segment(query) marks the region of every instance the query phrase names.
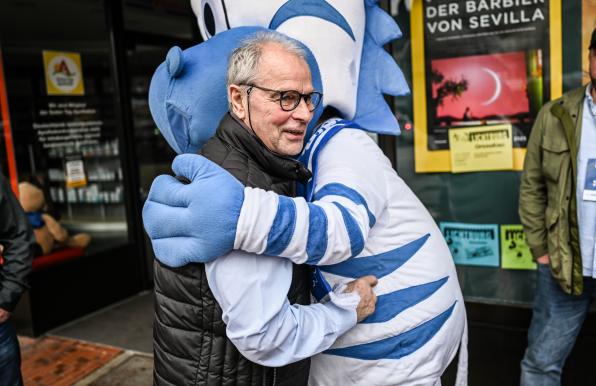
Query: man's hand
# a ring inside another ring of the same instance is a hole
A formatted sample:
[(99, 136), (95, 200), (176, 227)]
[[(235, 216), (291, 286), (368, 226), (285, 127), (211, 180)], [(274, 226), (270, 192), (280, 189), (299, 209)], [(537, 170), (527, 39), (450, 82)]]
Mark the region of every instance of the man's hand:
[(191, 182), (186, 184), (169, 175), (158, 176), (154, 181), (143, 209), (143, 220), (145, 229), (151, 240), (156, 257), (162, 263), (171, 267), (179, 267), (192, 262), (208, 262), (231, 251), (234, 245), (238, 219), (244, 198), (244, 188), (240, 182), (225, 170), (202, 156), (193, 154), (184, 154), (176, 157), (172, 165), (173, 173)]
[(378, 283), (378, 279), (374, 276), (370, 275), (369, 276), (365, 276), (348, 283), (344, 292), (352, 292), (356, 291), (360, 296), (360, 301), (357, 307), (357, 321), (360, 322), (374, 312), (377, 298), (372, 288)]
[(0, 309), (0, 324), (5, 323), (3, 322), (7, 321), (11, 314), (10, 312), (5, 310), (1, 308)]
[(541, 256), (538, 258), (537, 259), (537, 263), (543, 265), (549, 265), (550, 263), (550, 259), (548, 254), (544, 254), (546, 255)]

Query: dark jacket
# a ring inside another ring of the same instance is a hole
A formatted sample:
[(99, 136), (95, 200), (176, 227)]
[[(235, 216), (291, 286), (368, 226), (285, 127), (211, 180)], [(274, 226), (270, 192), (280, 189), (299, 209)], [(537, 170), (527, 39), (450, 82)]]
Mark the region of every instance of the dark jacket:
[(583, 292), (582, 264), (579, 246), (579, 236), (577, 216), (576, 190), (575, 186), (577, 169), (575, 164), (581, 136), (582, 115), (585, 87), (571, 91), (542, 107), (535, 121), (528, 143), (520, 189), (519, 212), (528, 244), (535, 259), (549, 253), (551, 272), (566, 293), (578, 295)]
[(4, 246), (3, 262), (0, 266), (0, 308), (9, 311), (13, 311), (24, 290), (28, 288), (27, 278), (31, 270), (31, 264), (33, 256), (33, 247), (35, 243), (34, 235), (28, 220), (20, 204), (14, 195), (6, 178), (0, 172), (0, 245)]
[[(209, 288), (203, 264), (192, 264), (176, 269), (169, 268), (155, 262), (155, 284), (156, 300), (154, 330), (154, 348), (155, 360), (154, 383), (162, 385), (227, 385), (231, 386), (254, 385), (307, 385), (310, 361), (306, 360), (274, 369), (255, 364), (244, 358), (226, 337), (226, 327), (222, 320), (222, 311)], [(259, 140), (230, 116), (226, 114), (215, 135), (202, 149), (202, 154), (227, 170), (246, 186), (268, 189), (280, 194), (291, 196), (295, 195), (295, 182), (300, 176), (308, 177), (308, 172), (295, 160), (278, 156), (268, 151)], [(288, 296), (291, 303), (309, 304), (310, 275), (307, 266), (295, 266)]]

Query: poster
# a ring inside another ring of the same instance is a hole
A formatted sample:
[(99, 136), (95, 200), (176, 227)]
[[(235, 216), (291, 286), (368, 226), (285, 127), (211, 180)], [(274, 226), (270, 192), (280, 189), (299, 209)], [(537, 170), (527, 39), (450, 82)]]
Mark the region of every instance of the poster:
[(44, 50), (43, 55), (44, 69), (46, 85), (46, 90), (48, 95), (85, 95), (84, 89), (81, 59), (79, 53), (51, 51)]
[(449, 137), (452, 173), (456, 173), (480, 171), (511, 170), (513, 166), (512, 147), (512, 129), (510, 124), (505, 124), (501, 125), (473, 127), (449, 130)]
[(510, 123), (512, 128), (513, 170), (522, 170), (527, 140), (534, 120), (543, 103), (562, 94), (561, 21), (560, 0), (522, 1), (507, 0), (499, 1), (477, 0), (425, 0), (412, 3), (412, 44), (415, 147), (415, 160), (416, 172), (451, 172), (449, 133), (451, 129)]
[(581, 45), (582, 59), (582, 65), (583, 79), (582, 84), (586, 84), (590, 81), (588, 69), (588, 57), (590, 41), (592, 32), (596, 26), (596, 0), (582, 0), (582, 41)]
[(536, 269), (536, 263), (533, 261), (530, 249), (527, 245), (522, 225), (501, 225), (501, 266), (505, 269), (511, 269), (532, 270)]
[(445, 222), (440, 222), (440, 228), (446, 241), (456, 264), (461, 265), (467, 265), (493, 267), (499, 267), (499, 242), (498, 225), (494, 224), (476, 224)]

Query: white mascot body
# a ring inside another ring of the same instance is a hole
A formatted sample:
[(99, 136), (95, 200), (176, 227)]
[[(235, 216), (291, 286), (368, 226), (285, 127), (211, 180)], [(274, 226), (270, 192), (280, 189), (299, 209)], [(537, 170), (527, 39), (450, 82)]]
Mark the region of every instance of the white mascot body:
[[(378, 297), (376, 312), (340, 337), (329, 349), (312, 357), (309, 385), (440, 385), (440, 377), (460, 349), (457, 386), (467, 385), (467, 331), (465, 307), (452, 257), (440, 231), (427, 210), (392, 167), (389, 161), (366, 131), (387, 134), (399, 134), (396, 119), (383, 99), (382, 92), (398, 96), (407, 90), (407, 84), (393, 60), (381, 46), (401, 35), (394, 21), (371, 0), (297, 0), (285, 1), (193, 0), (192, 4), (205, 40), (225, 30), (243, 26), (259, 26), (274, 29), (302, 42), (312, 51), (318, 63), (323, 85), (324, 105), (336, 108), (345, 120), (337, 118), (326, 121), (311, 134), (300, 159), (312, 171), (313, 176), (299, 198), (288, 198), (258, 189), (246, 188), (234, 239), (234, 248), (254, 253), (280, 256), (301, 264), (317, 266), (318, 281), (315, 295), (323, 301), (328, 290), (364, 275), (375, 275), (380, 280), (374, 290)], [(148, 223), (149, 211), (146, 206), (144, 215), (148, 232), (152, 236)]]

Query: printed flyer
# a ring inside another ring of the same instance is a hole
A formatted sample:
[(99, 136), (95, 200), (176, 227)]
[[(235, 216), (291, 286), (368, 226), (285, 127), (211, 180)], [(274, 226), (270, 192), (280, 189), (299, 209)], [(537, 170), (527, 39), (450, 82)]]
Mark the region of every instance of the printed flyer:
[(456, 264), (461, 265), (468, 265), (492, 267), (499, 267), (499, 238), (498, 225), (494, 224), (475, 224), (448, 222), (440, 222), (440, 228), (447, 243)]
[(501, 124), (510, 124), (512, 128), (513, 169), (522, 170), (527, 140), (535, 118), (543, 103), (561, 94), (562, 85), (561, 32), (560, 0), (505, 0), (499, 1), (477, 0), (426, 0), (413, 3), (412, 16), (412, 44), (415, 147), (416, 172), (450, 172), (449, 133), (451, 129)]
[(536, 263), (532, 260), (532, 256), (528, 246), (527, 247), (525, 236), (522, 225), (501, 225), (501, 268), (506, 269), (536, 270)]
[(457, 173), (479, 171), (511, 170), (513, 166), (511, 134), (512, 135), (511, 125), (507, 124), (503, 125), (486, 126), (458, 129), (450, 129), (449, 136), (452, 172)]

